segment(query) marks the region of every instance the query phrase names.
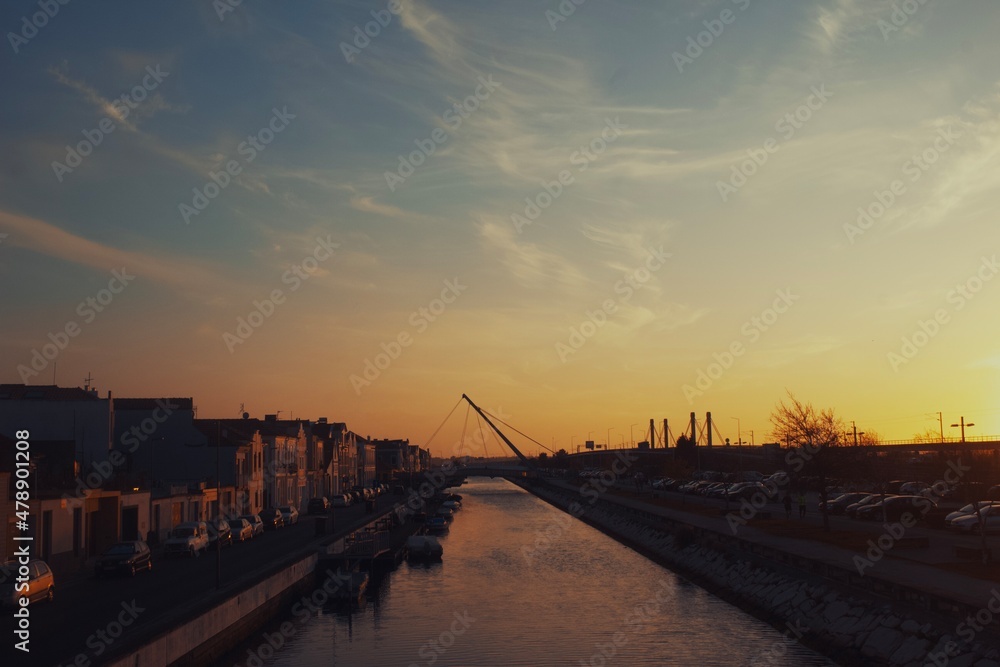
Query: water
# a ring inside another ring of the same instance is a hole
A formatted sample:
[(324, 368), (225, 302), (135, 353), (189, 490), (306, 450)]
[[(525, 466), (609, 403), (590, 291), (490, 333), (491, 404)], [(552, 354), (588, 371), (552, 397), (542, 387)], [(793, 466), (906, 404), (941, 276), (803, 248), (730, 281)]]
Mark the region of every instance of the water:
[[(786, 638), (782, 633), (698, 588), (581, 522), (571, 518), (506, 481), (475, 478), (459, 490), (464, 499), (449, 534), (443, 537), (444, 563), (429, 565), (404, 565), (381, 580), (360, 608), (291, 614), (276, 620), (265, 631), (276, 633), (281, 623), (295, 631), (275, 652), (257, 635), (233, 655), (237, 665), (292, 667), (328, 666), (415, 666), (481, 665), (485, 666), (600, 665), (646, 666), (833, 665), (828, 660)], [(549, 533), (551, 546), (529, 559), (522, 548), (534, 548), (540, 531)]]

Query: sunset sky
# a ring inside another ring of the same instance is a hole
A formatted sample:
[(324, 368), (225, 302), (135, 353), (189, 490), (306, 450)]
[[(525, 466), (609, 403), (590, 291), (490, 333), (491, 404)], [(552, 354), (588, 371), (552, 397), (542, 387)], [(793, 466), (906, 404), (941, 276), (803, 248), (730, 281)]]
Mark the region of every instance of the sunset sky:
[[(18, 0), (3, 5), (0, 203), (0, 382), (53, 383), (79, 387), (90, 372), (99, 390), (121, 396), (192, 396), (202, 418), (271, 413), (344, 421), (363, 436), (406, 437), (422, 445), (463, 393), (544, 443), (568, 449), (586, 439), (637, 440), (649, 418), (669, 418), (677, 436), (690, 411), (711, 411), (725, 437), (769, 441), (769, 411), (789, 391), (887, 438), (907, 437), (960, 419), (977, 423), (966, 435), (1000, 434), (1000, 100), (1000, 7), (991, 0), (916, 3), (875, 0), (681, 0), (674, 2), (560, 2), (457, 0), (391, 2), (273, 2), (68, 3), (35, 31), (38, 3)], [(448, 455), (466, 414), (461, 407), (431, 448)]]

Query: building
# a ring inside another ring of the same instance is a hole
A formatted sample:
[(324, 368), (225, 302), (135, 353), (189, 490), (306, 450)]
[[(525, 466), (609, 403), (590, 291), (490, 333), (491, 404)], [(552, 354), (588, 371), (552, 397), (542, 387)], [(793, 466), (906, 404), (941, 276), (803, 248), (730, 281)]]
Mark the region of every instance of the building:
[(356, 485), (368, 488), (372, 487), (376, 481), (376, 445), (371, 439), (355, 435), (355, 439), (357, 451), (357, 459), (356, 464), (357, 468), (356, 481)]

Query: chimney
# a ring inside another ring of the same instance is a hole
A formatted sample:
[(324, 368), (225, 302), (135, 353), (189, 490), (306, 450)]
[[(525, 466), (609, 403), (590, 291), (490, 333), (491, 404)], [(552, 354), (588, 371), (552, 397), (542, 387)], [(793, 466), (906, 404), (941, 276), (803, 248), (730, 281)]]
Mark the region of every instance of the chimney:
[(654, 420), (652, 417), (649, 421), (649, 428), (650, 436), (649, 441), (651, 449), (655, 449), (656, 438), (655, 429), (655, 425)]
[(665, 417), (663, 423), (663, 440), (664, 448), (669, 448), (669, 436), (668, 421)]
[(328, 421), (327, 417), (319, 417), (317, 421), (318, 424), (324, 424), (324, 425), (328, 423)]
[(690, 412), (690, 420), (691, 438), (695, 445), (697, 445), (697, 435), (696, 416), (695, 412)]
[(712, 417), (711, 412), (706, 412), (706, 421), (707, 443), (708, 447), (712, 447), (713, 443), (712, 426)]

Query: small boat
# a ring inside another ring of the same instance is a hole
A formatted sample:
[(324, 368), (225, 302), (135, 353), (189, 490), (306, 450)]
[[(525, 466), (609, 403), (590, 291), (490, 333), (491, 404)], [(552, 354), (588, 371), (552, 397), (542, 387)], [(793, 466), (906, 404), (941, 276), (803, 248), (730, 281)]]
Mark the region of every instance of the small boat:
[(448, 520), (443, 517), (435, 516), (427, 519), (424, 525), (427, 533), (432, 535), (437, 534), (441, 534), (448, 531), (449, 527), (448, 524)]
[(450, 500), (460, 502), (464, 499), (463, 498), (460, 494), (450, 493), (452, 494), (448, 494), (447, 499)]
[(450, 523), (454, 518), (454, 511), (446, 507), (440, 507), (436, 512), (436, 517), (441, 517), (446, 521)]
[(409, 537), (406, 543), (408, 559), (412, 561), (428, 561), (441, 560), (443, 553), (443, 548), (440, 543), (435, 537), (424, 535), (415, 535)]
[(462, 506), (460, 502), (452, 500), (448, 500), (442, 503), (441, 507), (449, 509), (456, 513)]

